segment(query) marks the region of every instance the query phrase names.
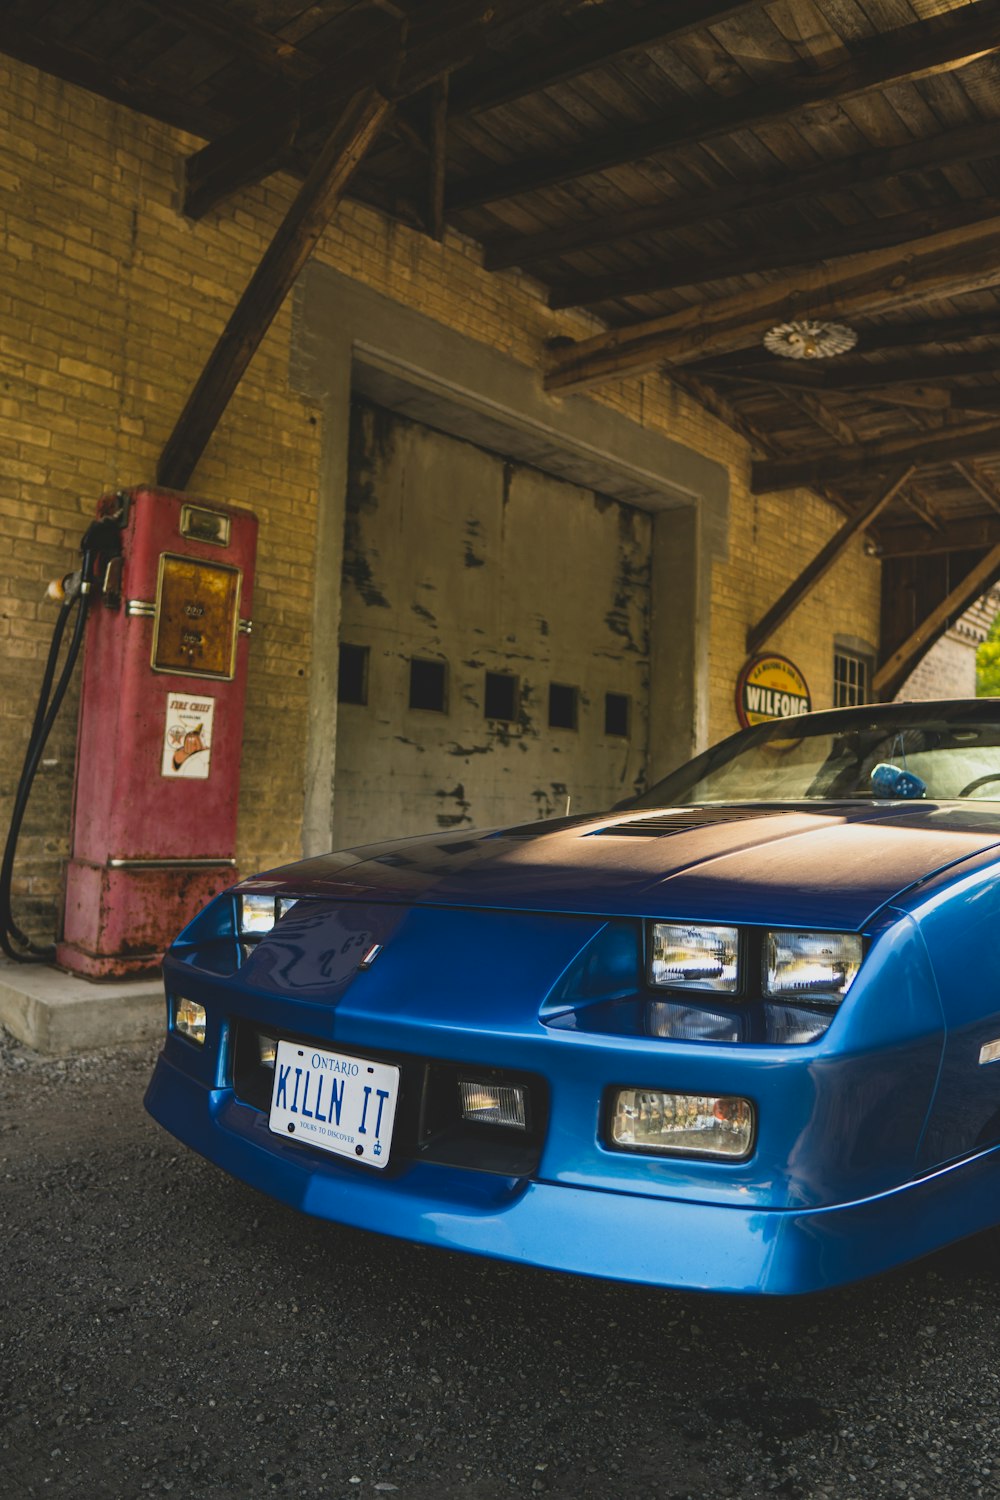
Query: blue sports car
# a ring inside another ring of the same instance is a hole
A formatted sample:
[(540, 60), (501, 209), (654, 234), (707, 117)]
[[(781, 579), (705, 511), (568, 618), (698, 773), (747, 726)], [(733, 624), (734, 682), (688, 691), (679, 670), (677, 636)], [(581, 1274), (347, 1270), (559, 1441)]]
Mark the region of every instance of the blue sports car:
[(736, 734), (611, 813), (370, 845), (271, 870), (219, 896), (183, 931), (164, 959), (169, 1030), (145, 1100), (152, 1115), (178, 1138), (241, 1180), (312, 1215), (429, 1244), (586, 1274), (673, 1287), (782, 1294), (812, 1292), (880, 1272), (1000, 1221), (1000, 699), (839, 709), (766, 723)]

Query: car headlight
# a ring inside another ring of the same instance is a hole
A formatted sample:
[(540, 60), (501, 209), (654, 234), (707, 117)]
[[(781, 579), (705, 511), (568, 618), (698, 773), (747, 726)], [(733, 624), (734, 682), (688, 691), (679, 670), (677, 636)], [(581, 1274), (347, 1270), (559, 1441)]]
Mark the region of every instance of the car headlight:
[(654, 922), (650, 924), (649, 963), (649, 980), (653, 986), (734, 993), (739, 985), (739, 935), (736, 927), (697, 925)]
[(766, 996), (824, 1004), (839, 1004), (847, 993), (860, 967), (862, 959), (862, 938), (856, 934), (845, 934), (776, 930), (765, 933), (763, 968), (763, 989)]
[(255, 894), (241, 894), (238, 899), (238, 915), (240, 935), (246, 937), (260, 937), (270, 932), (278, 919), (296, 904), (295, 899)]

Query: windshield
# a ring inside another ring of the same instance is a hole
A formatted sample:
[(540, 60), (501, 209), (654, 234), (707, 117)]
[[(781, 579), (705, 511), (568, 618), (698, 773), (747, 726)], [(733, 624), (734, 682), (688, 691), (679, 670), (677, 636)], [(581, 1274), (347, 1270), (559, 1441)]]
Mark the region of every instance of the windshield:
[(1000, 802), (1000, 699), (953, 704), (892, 705), (815, 714), (761, 724), (732, 737), (665, 778), (628, 806), (650, 807), (723, 802), (790, 802), (866, 799), (970, 800)]

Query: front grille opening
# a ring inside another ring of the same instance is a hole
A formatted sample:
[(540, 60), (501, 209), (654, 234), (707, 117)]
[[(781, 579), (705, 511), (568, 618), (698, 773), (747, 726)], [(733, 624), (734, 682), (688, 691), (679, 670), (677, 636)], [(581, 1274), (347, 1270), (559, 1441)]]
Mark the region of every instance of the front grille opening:
[[(518, 1178), (533, 1176), (537, 1170), (548, 1119), (548, 1090), (543, 1078), (473, 1063), (458, 1064), (413, 1058), (369, 1048), (357, 1048), (323, 1040), (282, 1035), (282, 1039), (394, 1062), (401, 1070), (400, 1090), (388, 1173), (415, 1160)], [(244, 1019), (232, 1022), (231, 1081), (236, 1099), (266, 1114), (270, 1109), (275, 1070), (265, 1060), (277, 1045), (278, 1035)], [(526, 1092), (526, 1128), (515, 1128), (463, 1119), (459, 1084), (462, 1080), (519, 1087)], [(318, 1148), (303, 1143), (302, 1150), (316, 1153)]]

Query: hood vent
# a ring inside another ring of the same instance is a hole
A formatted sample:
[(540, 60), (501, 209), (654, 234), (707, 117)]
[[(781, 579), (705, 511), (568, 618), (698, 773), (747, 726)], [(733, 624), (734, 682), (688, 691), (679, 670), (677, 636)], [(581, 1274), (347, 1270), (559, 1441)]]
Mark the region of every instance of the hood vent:
[(742, 821), (769, 815), (773, 810), (756, 808), (740, 810), (729, 807), (713, 808), (695, 808), (676, 813), (660, 813), (606, 826), (596, 830), (590, 836), (636, 837), (661, 837), (704, 828), (719, 824)]

